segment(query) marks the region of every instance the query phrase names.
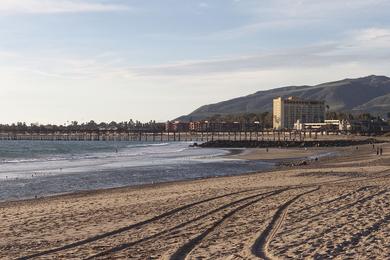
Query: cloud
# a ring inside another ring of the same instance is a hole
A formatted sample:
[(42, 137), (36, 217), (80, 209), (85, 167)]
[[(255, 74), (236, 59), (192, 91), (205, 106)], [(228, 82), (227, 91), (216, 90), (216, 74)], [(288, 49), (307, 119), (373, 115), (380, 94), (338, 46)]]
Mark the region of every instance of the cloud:
[(259, 16), (271, 17), (274, 18), (278, 17), (282, 18), (305, 17), (316, 17), (329, 18), (329, 15), (339, 14), (344, 16), (351, 14), (358, 10), (362, 11), (367, 10), (373, 10), (380, 8), (389, 7), (390, 3), (386, 0), (346, 0), (342, 1), (336, 0), (329, 0), (325, 1), (321, 0), (273, 0), (266, 4), (255, 1), (249, 2), (250, 4), (245, 7), (247, 12), (250, 12)]
[(379, 14), (390, 8), (390, 2), (387, 0), (346, 0), (342, 1), (336, 0), (281, 0), (265, 1), (250, 0), (246, 1), (235, 1), (235, 10), (245, 16), (251, 17), (250, 22), (230, 29), (214, 33), (208, 36), (216, 38), (220, 37), (227, 38), (239, 38), (246, 35), (251, 35), (266, 30), (281, 30), (298, 28), (302, 28), (306, 26), (317, 26), (319, 28), (333, 24), (337, 26), (349, 20), (353, 22), (357, 20), (365, 19), (365, 15), (372, 16), (373, 13)]
[(18, 56), (14, 53), (0, 52), (2, 59), (0, 66), (5, 67), (12, 66), (16, 69), (25, 71), (42, 76), (69, 79), (87, 79), (120, 78), (126, 80), (140, 79), (145, 80), (161, 78), (170, 79), (180, 79), (199, 77), (209, 77), (241, 73), (277, 70), (290, 70), (320, 68), (325, 69), (330, 66), (349, 66), (353, 64), (368, 67), (388, 67), (390, 63), (390, 28), (364, 28), (345, 33), (345, 35), (336, 41), (325, 42), (288, 49), (276, 49), (245, 55), (239, 55), (225, 56), (200, 60), (179, 60), (175, 62), (144, 66), (136, 66), (132, 65), (121, 57), (121, 53), (108, 53), (95, 56), (86, 57), (64, 53), (45, 52), (34, 55), (22, 54)]
[(204, 2), (200, 2), (198, 6), (200, 7), (198, 8), (207, 8), (211, 6), (207, 3), (205, 2)]
[(237, 39), (242, 37), (247, 36), (253, 35), (262, 31), (273, 30), (287, 29), (291, 29), (304, 26), (308, 24), (312, 24), (318, 22), (318, 19), (314, 18), (302, 17), (300, 18), (289, 18), (264, 20), (250, 23), (246, 24), (233, 28), (210, 33), (206, 35), (202, 35), (197, 37), (199, 39), (209, 39), (218, 40), (225, 39), (223, 40)]
[(280, 69), (300, 69), (316, 67), (317, 68), (332, 66), (340, 66), (344, 64), (359, 64), (367, 66), (374, 66), (380, 65), (384, 67), (389, 66), (390, 62), (390, 28), (379, 28), (371, 27), (345, 32), (343, 36), (336, 40), (287, 49), (275, 49), (243, 56), (222, 57), (203, 60), (187, 60), (175, 62), (174, 63), (143, 67), (132, 67), (128, 69), (134, 74), (143, 77), (177, 77), (210, 75), (240, 72), (260, 71)]
[(363, 29), (355, 31), (351, 34), (355, 37), (356, 40), (361, 41), (380, 41), (382, 42), (383, 40), (387, 41), (387, 44), (390, 40), (390, 29), (382, 28), (365, 28), (367, 29)]
[(234, 57), (230, 58), (213, 59), (202, 61), (190, 61), (139, 68), (131, 68), (130, 70), (141, 76), (175, 76), (208, 75), (238, 72), (283, 69), (291, 69), (319, 67), (323, 67), (353, 63), (369, 64), (378, 63), (389, 63), (390, 55), (390, 50), (385, 50), (377, 51), (357, 46), (352, 47), (341, 44), (329, 44), (309, 46), (301, 48), (286, 50), (282, 50), (254, 55)]
[(18, 69), (42, 76), (70, 79), (86, 79), (121, 78), (125, 80), (139, 79), (144, 80), (160, 78), (171, 79), (218, 76), (231, 74), (275, 70), (290, 70), (320, 68), (326, 68), (330, 66), (349, 66), (353, 64), (369, 67), (378, 66), (387, 67), (390, 63), (390, 30), (386, 28), (366, 28), (346, 33), (344, 37), (337, 41), (321, 43), (288, 49), (278, 49), (245, 55), (237, 55), (198, 60), (180, 60), (176, 62), (145, 66), (131, 66), (128, 61), (122, 59), (120, 53), (110, 53), (92, 57), (86, 57), (61, 53), (42, 53), (35, 55), (5, 53), (1, 53), (3, 68), (13, 66)]
[(87, 57), (82, 55), (71, 54), (53, 50), (49, 51), (41, 51), (33, 54), (26, 52), (8, 52), (0, 50), (0, 69), (5, 69), (32, 76), (37, 76), (52, 79), (76, 80), (95, 79), (101, 79), (118, 77), (130, 79), (132, 76), (131, 72), (127, 70), (119, 54), (107, 53), (103, 53), (99, 55)]
[(42, 14), (65, 13), (95, 12), (102, 12), (123, 11), (130, 10), (130, 6), (116, 4), (94, 3), (81, 0), (0, 0), (0, 14)]

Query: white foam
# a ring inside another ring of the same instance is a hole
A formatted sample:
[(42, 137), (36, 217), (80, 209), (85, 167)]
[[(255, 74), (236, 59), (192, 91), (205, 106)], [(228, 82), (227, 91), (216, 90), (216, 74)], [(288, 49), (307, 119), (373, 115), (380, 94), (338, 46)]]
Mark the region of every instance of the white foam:
[[(38, 158), (9, 158), (5, 160), (0, 168), (0, 180), (19, 178), (38, 178), (43, 176), (91, 172), (121, 168), (126, 168), (143, 166), (164, 165), (182, 164), (194, 162), (206, 162), (224, 160), (218, 157), (227, 153), (227, 151), (216, 149), (204, 149), (190, 148), (188, 142), (177, 142), (173, 143), (142, 143), (128, 144), (119, 148), (111, 149), (113, 151), (93, 152), (84, 153), (82, 149), (80, 153), (70, 154), (48, 154), (42, 155)], [(35, 145), (34, 149), (39, 150), (37, 146), (41, 145), (43, 150), (48, 150), (48, 146), (53, 144), (41, 143), (34, 144), (30, 143), (28, 144)], [(81, 143), (76, 145), (82, 146)], [(90, 143), (85, 145), (91, 145)]]

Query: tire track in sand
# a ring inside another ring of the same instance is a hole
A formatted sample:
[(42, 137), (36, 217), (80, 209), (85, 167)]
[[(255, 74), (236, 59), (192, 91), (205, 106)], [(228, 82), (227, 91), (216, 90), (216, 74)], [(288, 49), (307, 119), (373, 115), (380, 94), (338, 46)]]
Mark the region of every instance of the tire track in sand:
[[(18, 258), (19, 259), (30, 259), (42, 256), (48, 255), (67, 250), (98, 241), (102, 239), (107, 238), (129, 231), (133, 229), (138, 228), (156, 221), (158, 221), (190, 208), (197, 205), (218, 199), (242, 193), (264, 189), (264, 187), (260, 188), (255, 188), (226, 194), (214, 197), (209, 198), (199, 201), (187, 204), (173, 209), (151, 218), (140, 222), (123, 227), (104, 233), (89, 237), (85, 239), (81, 240), (55, 248), (39, 252)], [(335, 183), (333, 184), (342, 183), (348, 181), (360, 181), (363, 179), (374, 179), (382, 177), (389, 177), (389, 173), (385, 175), (372, 177), (368, 177), (356, 179), (349, 177), (343, 178), (338, 180), (334, 180), (326, 181), (315, 184), (298, 185), (284, 186), (290, 188), (300, 188), (318, 186), (316, 185)], [(388, 170), (384, 170), (377, 173), (389, 172)]]
[[(259, 190), (265, 189), (267, 187), (262, 187), (260, 188), (256, 188), (243, 190), (205, 199), (203, 200), (187, 204), (173, 209), (151, 218), (140, 222), (123, 227), (104, 233), (100, 234), (77, 241), (55, 248), (46, 250), (17, 258), (19, 260), (25, 260), (32, 259), (38, 257), (45, 256), (56, 253), (71, 249), (85, 245), (113, 236), (132, 230), (162, 219), (173, 215), (180, 212), (188, 209), (194, 206), (209, 202), (215, 200), (243, 193)], [(311, 187), (317, 184), (307, 184), (305, 185), (300, 185), (284, 186), (285, 188), (292, 188)], [(330, 181), (326, 181), (323, 183), (335, 182), (332, 180)], [(349, 177), (347, 177), (341, 180), (352, 179)], [(273, 187), (276, 188), (282, 188), (283, 186)]]
[(268, 246), (275, 236), (277, 232), (282, 225), (284, 220), (287, 215), (288, 209), (290, 205), (303, 196), (313, 192), (317, 191), (321, 188), (319, 187), (311, 190), (300, 194), (296, 196), (279, 207), (273, 217), (271, 221), (266, 228), (256, 240), (251, 249), (252, 254), (263, 259), (272, 259), (272, 255), (268, 251)]
[(234, 192), (222, 195), (209, 198), (184, 205), (165, 212), (159, 215), (153, 217), (149, 219), (114, 230), (104, 233), (100, 234), (81, 240), (59, 247), (43, 251), (25, 256), (17, 258), (19, 260), (26, 260), (55, 253), (74, 248), (94, 242), (105, 238), (129, 231), (162, 219), (173, 215), (180, 212), (188, 209), (194, 206), (209, 202), (215, 200), (235, 195), (253, 191), (264, 189), (265, 188), (254, 188), (252, 189), (248, 189), (236, 192)]
[[(288, 190), (288, 188), (284, 188), (286, 189), (281, 189), (253, 195), (249, 196), (230, 202), (210, 211), (188, 221), (180, 224), (169, 229), (141, 239), (136, 241), (131, 242), (122, 244), (94, 255), (85, 259), (92, 259), (104, 256), (118, 252), (124, 250), (141, 243), (148, 241), (152, 239), (159, 238), (161, 239), (161, 236), (169, 234), (173, 231), (180, 229), (188, 225), (196, 222), (206, 217), (211, 216), (219, 211), (227, 209), (237, 204), (245, 201), (251, 199), (261, 196), (273, 195)], [(264, 197), (260, 198), (263, 199)]]
[(193, 238), (185, 244), (183, 245), (175, 252), (172, 255), (169, 259), (172, 260), (182, 260), (187, 258), (187, 257), (196, 246), (201, 243), (204, 238), (213, 231), (225, 221), (232, 216), (238, 212), (260, 201), (273, 196), (281, 193), (290, 189), (286, 188), (288, 189), (284, 189), (273, 192), (270, 194), (260, 198), (253, 200), (238, 207), (234, 209), (222, 216), (218, 221), (214, 222), (212, 226), (208, 228), (200, 234), (197, 236)]
[(352, 234), (351, 238), (340, 243), (335, 245), (333, 249), (329, 250), (326, 254), (316, 254), (315, 258), (318, 259), (334, 258), (345, 252), (346, 249), (352, 246), (356, 245), (363, 239), (369, 236), (373, 233), (376, 232), (388, 224), (390, 220), (390, 214), (387, 214), (381, 219), (370, 226), (357, 232), (357, 233)]
[[(292, 245), (294, 246), (298, 246), (303, 244), (307, 244), (308, 241), (323, 237), (325, 235), (331, 232), (335, 232), (335, 230), (337, 230), (341, 228), (351, 222), (347, 222), (343, 223), (338, 223), (326, 229), (321, 232), (314, 235), (306, 238), (304, 242), (298, 242)], [(331, 212), (332, 213), (338, 213), (344, 210), (347, 210), (354, 206), (358, 204), (364, 203), (371, 200), (372, 199), (377, 196), (379, 196), (387, 192), (386, 190), (383, 190), (379, 192), (368, 196), (364, 198), (354, 202), (350, 204), (343, 205), (342, 207), (338, 208), (341, 211), (337, 211), (337, 208), (336, 210)], [(300, 226), (289, 230), (288, 232), (290, 233), (299, 228), (301, 228), (304, 226)], [(332, 217), (334, 217), (333, 214)]]
[[(290, 212), (290, 215), (296, 216), (294, 215), (298, 214), (295, 219), (296, 222), (299, 222), (307, 218), (305, 217), (300, 217), (299, 214), (301, 212), (315, 207), (319, 207), (324, 205), (328, 205), (334, 202), (338, 202), (338, 201), (342, 200), (362, 191), (365, 191), (369, 189), (375, 188), (375, 186), (365, 186), (353, 191), (346, 194), (341, 195), (335, 198), (321, 202), (317, 204), (313, 205), (300, 209), (295, 210)], [(295, 228), (288, 228), (284, 230), (285, 231), (279, 233), (280, 235), (284, 235), (290, 232), (295, 229), (302, 228), (302, 226)]]

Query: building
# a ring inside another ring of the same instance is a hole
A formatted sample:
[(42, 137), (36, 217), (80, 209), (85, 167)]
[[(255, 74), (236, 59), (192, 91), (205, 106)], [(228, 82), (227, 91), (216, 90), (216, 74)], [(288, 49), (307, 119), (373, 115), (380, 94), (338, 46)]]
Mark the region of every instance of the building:
[(168, 132), (185, 132), (189, 131), (189, 123), (177, 121), (171, 122), (172, 121), (167, 121), (165, 125), (165, 131)]
[(189, 130), (195, 132), (223, 132), (236, 131), (240, 131), (241, 129), (241, 124), (238, 122), (220, 122), (200, 121), (189, 122)]
[(326, 120), (322, 123), (301, 123), (298, 119), (297, 121), (294, 125), (294, 129), (302, 131), (303, 130), (325, 131), (351, 131), (352, 128), (350, 123), (348, 121), (344, 120)]
[(354, 132), (367, 133), (375, 133), (388, 132), (390, 131), (390, 127), (389, 126), (384, 120), (380, 119), (376, 118), (378, 119), (364, 120), (351, 120), (351, 125), (352, 129)]
[(208, 123), (210, 123), (207, 121), (194, 121), (196, 122), (191, 122), (189, 123), (189, 127), (190, 131), (195, 132), (203, 132), (207, 131), (208, 127)]
[(273, 128), (276, 130), (289, 129), (293, 129), (295, 123), (299, 120), (300, 123), (319, 123), (324, 122), (325, 118), (325, 101), (309, 100), (304, 100), (297, 97), (288, 97), (287, 99), (280, 97), (273, 99)]

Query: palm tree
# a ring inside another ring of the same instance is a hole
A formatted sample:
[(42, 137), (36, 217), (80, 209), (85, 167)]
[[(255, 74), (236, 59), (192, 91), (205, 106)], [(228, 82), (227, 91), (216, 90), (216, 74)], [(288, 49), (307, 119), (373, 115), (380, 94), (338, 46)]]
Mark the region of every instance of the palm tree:
[(327, 114), (326, 112), (327, 116), (329, 114), (330, 106), (328, 105), (326, 105)]

